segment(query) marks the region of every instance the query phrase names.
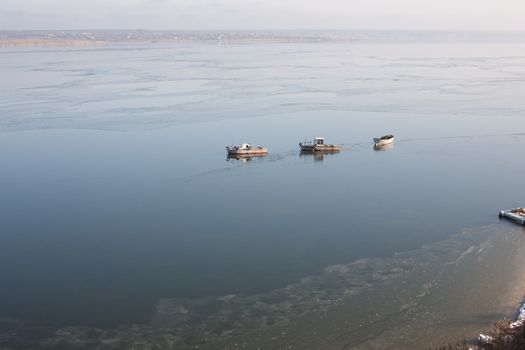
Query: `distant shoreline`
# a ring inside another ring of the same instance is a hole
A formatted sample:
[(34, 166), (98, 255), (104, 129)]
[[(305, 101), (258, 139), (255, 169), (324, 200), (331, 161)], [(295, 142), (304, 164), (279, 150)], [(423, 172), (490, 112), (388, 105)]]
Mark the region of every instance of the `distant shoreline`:
[(80, 40), (58, 39), (0, 39), (0, 47), (51, 47), (74, 46), (97, 46), (115, 44), (169, 44), (194, 43), (232, 44), (255, 44), (300, 43), (317, 43), (328, 42), (331, 40), (315, 39), (289, 38), (273, 38), (265, 39), (246, 38), (244, 39), (234, 39), (230, 40), (220, 39), (199, 40), (195, 39), (164, 39), (154, 40), (150, 39), (138, 40)]
[(384, 44), (413, 43), (525, 43), (525, 32), (472, 32), (450, 31), (379, 31), (375, 30), (329, 31), (278, 31), (274, 30), (242, 31), (175, 31), (163, 30), (159, 31), (147, 30), (30, 30), (26, 31), (0, 31), (0, 47), (23, 47), (86, 46), (116, 44), (174, 44), (183, 43), (232, 44), (274, 44), (282, 43), (286, 44), (305, 43), (380, 43)]
[(46, 47), (69, 46), (83, 46), (100, 45), (104, 45), (109, 44), (109, 41), (99, 40), (79, 40), (57, 39), (39, 39), (22, 38), (18, 39), (0, 39), (0, 47)]

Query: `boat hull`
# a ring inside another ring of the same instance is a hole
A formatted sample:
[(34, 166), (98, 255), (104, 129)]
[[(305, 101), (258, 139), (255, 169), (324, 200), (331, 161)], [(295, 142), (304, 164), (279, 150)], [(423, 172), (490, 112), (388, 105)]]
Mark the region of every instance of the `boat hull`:
[(301, 152), (306, 153), (315, 153), (319, 152), (328, 153), (335, 153), (340, 152), (340, 147), (336, 145), (300, 145), (301, 151)]
[(500, 211), (499, 216), (502, 217), (506, 218), (522, 225), (525, 225), (525, 216), (524, 216), (512, 211), (515, 211), (520, 208), (515, 208), (517, 209), (504, 210)]
[(253, 148), (249, 150), (237, 149), (230, 149), (227, 151), (228, 155), (239, 156), (260, 155), (264, 155), (268, 153), (268, 149), (260, 147), (256, 147), (258, 148)]
[(383, 146), (391, 144), (394, 142), (394, 137), (388, 139), (374, 138), (374, 142), (376, 146)]

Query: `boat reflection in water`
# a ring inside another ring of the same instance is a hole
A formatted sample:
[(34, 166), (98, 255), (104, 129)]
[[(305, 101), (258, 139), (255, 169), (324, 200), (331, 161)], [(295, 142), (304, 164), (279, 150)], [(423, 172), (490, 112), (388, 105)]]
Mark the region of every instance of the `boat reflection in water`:
[(314, 161), (323, 161), (325, 156), (327, 156), (329, 157), (334, 155), (334, 152), (300, 152), (300, 158), (313, 158)]
[(382, 145), (376, 144), (374, 144), (373, 149), (377, 151), (385, 151), (390, 150), (394, 148), (394, 143), (391, 143)]
[(239, 161), (242, 163), (247, 163), (251, 162), (254, 158), (263, 158), (267, 156), (267, 154), (258, 154), (246, 155), (242, 155), (236, 154), (238, 155), (228, 155), (226, 159), (228, 161), (233, 161), (231, 162)]

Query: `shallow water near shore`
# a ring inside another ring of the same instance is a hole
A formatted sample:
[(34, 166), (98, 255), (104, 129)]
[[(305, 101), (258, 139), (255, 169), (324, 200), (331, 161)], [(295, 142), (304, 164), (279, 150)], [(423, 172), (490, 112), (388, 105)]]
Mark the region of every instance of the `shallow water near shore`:
[[(489, 328), (490, 323), (516, 315), (516, 308), (523, 299), (523, 291), (525, 287), (525, 274), (523, 270), (525, 241), (524, 230), (503, 225), (492, 225), (471, 230), (467, 230), (446, 240), (384, 259), (363, 259), (347, 265), (335, 265), (326, 268), (322, 275), (305, 278), (300, 283), (286, 287), (286, 291), (273, 291), (272, 294), (291, 295), (287, 309), (285, 301), (276, 310), (301, 310), (301, 303), (317, 305), (315, 312), (307, 312), (298, 317), (285, 318), (271, 326), (257, 328), (244, 334), (239, 329), (231, 330), (238, 336), (212, 344), (209, 348), (220, 347), (236, 349), (246, 348), (339, 349), (405, 349), (426, 348), (465, 338), (470, 340)], [(254, 309), (258, 319), (270, 306), (263, 301), (269, 296), (259, 295), (242, 309)], [(297, 300), (297, 295), (306, 295), (309, 302)], [(224, 304), (235, 305), (233, 296)], [(269, 313), (269, 317), (280, 314), (275, 310)], [(180, 309), (170, 314), (176, 317)]]
[[(420, 44), (269, 44), (220, 46), (197, 44), (63, 49), (0, 50), (0, 70), (7, 79), (0, 82), (0, 194), (0, 266), (3, 282), (0, 291), (0, 346), (75, 344), (87, 347), (107, 341), (141, 341), (183, 347), (266, 348), (415, 348), (477, 333), (497, 319), (514, 316), (525, 294), (522, 272), (523, 229), (497, 219), (499, 209), (523, 205), (520, 184), (525, 174), (518, 152), (525, 146), (525, 130), (521, 129), (525, 102), (520, 96), (524, 79), (525, 45), (428, 45)], [(317, 157), (299, 154), (297, 143), (313, 136), (326, 136), (327, 142), (342, 144), (342, 153)], [(244, 141), (270, 148), (268, 157), (226, 161), (225, 145)], [(390, 132), (397, 137), (392, 149), (374, 150), (371, 139)]]

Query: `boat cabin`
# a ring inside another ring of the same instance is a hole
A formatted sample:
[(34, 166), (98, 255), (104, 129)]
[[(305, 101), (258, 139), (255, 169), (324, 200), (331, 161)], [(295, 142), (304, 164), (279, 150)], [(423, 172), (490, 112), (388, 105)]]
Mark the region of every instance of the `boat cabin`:
[(315, 142), (313, 142), (317, 145), (324, 145), (324, 138), (322, 137), (315, 137)]

